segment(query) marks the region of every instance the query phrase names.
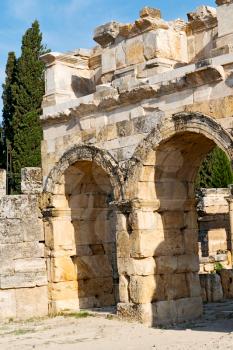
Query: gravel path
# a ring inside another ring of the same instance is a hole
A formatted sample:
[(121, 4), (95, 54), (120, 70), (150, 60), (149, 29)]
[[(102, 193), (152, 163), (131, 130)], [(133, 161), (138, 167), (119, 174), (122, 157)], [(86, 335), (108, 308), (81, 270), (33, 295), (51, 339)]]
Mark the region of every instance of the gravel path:
[[(215, 319), (212, 315), (209, 309), (204, 319), (194, 323), (181, 326), (171, 329), (161, 329), (149, 328), (140, 324), (125, 322), (109, 316), (90, 316), (83, 318), (77, 318), (77, 315), (33, 320), (25, 322), (12, 322), (0, 324), (0, 350), (16, 350), (39, 349), (58, 350), (62, 349), (73, 350), (135, 350), (198, 350), (233, 349), (233, 320), (231, 316), (227, 315), (223, 318)], [(219, 309), (218, 304), (215, 308)]]

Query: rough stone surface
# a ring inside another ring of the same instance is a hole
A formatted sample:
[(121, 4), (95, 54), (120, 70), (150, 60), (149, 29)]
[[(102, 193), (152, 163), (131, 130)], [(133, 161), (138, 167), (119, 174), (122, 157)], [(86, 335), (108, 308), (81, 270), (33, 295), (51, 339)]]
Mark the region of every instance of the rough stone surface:
[[(40, 316), (44, 316), (48, 314), (48, 290), (47, 286), (48, 282), (47, 271), (45, 256), (44, 236), (42, 219), (42, 215), (39, 208), (39, 192), (41, 192), (41, 169), (35, 168), (22, 169), (23, 179), (23, 191), (28, 194), (21, 195), (1, 196), (0, 203), (1, 210), (0, 221), (0, 319), (15, 318), (22, 319)], [(32, 193), (29, 192), (31, 187)]]
[[(206, 235), (209, 240), (208, 254), (199, 258), (208, 258), (203, 269), (207, 280), (202, 287), (208, 301), (222, 298), (219, 276), (212, 273), (216, 262), (231, 265), (233, 221), (233, 208), (232, 193), (227, 193), (227, 202), (220, 190), (204, 198), (197, 214), (194, 185), (197, 172), (203, 159), (216, 145), (222, 148), (229, 158), (233, 160), (233, 100), (232, 96), (233, 78), (233, 28), (232, 22), (233, 2), (220, 3), (217, 10), (204, 6), (189, 14), (189, 21), (177, 20), (167, 22), (161, 18), (158, 9), (144, 8), (134, 23), (111, 22), (96, 29), (94, 37), (99, 45), (91, 50), (77, 50), (67, 53), (50, 52), (41, 57), (46, 66), (46, 85), (41, 121), (43, 129), (42, 160), (43, 191), (40, 196), (40, 175), (38, 170), (23, 170), (22, 196), (0, 196), (0, 279), (1, 305), (9, 305), (9, 313), (16, 315), (15, 306), (23, 316), (28, 312), (22, 306), (23, 293), (17, 296), (20, 289), (37, 293), (37, 289), (46, 288), (45, 261), (48, 275), (48, 310), (52, 313), (64, 310), (118, 305), (118, 312), (126, 317), (151, 324), (165, 324), (184, 321), (200, 316), (202, 309), (201, 291), (198, 276), (198, 232), (206, 232), (199, 241), (203, 252)], [(215, 253), (214, 262), (209, 253)]]
[(198, 213), (199, 235), (199, 245), (200, 271), (209, 273), (214, 272), (216, 264), (220, 264), (225, 268), (232, 269), (230, 228), (229, 205), (227, 199), (230, 195), (230, 188), (219, 188), (217, 189), (213, 188), (211, 189), (200, 189), (197, 193), (197, 209)]
[(233, 297), (233, 270), (223, 269), (220, 272), (220, 274), (222, 285), (223, 290), (224, 298), (228, 299), (232, 299)]
[(223, 298), (223, 290), (220, 276), (218, 274), (214, 273), (212, 274), (200, 274), (200, 280), (202, 291), (202, 295), (203, 301), (208, 302), (214, 302), (221, 301)]

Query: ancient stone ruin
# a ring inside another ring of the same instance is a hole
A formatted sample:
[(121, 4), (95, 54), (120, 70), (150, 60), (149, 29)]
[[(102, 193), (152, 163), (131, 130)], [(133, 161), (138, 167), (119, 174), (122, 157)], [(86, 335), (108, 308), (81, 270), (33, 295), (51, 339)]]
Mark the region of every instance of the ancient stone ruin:
[[(152, 8), (143, 8), (134, 24), (111, 22), (97, 28), (93, 34), (98, 46), (91, 50), (79, 49), (66, 53), (49, 52), (41, 58), (46, 64), (46, 88), (41, 119), (44, 135), (42, 146), (42, 183), (39, 169), (24, 169), (22, 173), (22, 196), (5, 196), (4, 173), (2, 173), (0, 235), (0, 318), (22, 318), (55, 313), (65, 310), (75, 310), (116, 305), (118, 315), (153, 325), (181, 322), (199, 317), (202, 313), (202, 300), (205, 283), (201, 287), (199, 277), (199, 222), (209, 222), (207, 218), (198, 222), (194, 184), (197, 172), (203, 159), (214, 146), (218, 146), (233, 160), (233, 0), (217, 0), (217, 9), (203, 6), (188, 15), (188, 22), (179, 19), (168, 22), (162, 19), (160, 11)], [(227, 195), (228, 209), (224, 213), (227, 257), (232, 254), (233, 220), (233, 201), (230, 191)], [(233, 282), (225, 271), (224, 284)]]

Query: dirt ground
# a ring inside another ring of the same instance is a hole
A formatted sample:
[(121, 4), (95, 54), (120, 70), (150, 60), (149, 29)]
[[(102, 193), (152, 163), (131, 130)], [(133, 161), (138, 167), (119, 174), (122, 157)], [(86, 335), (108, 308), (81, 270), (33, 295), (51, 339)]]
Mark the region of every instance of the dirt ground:
[(170, 329), (161, 329), (149, 328), (139, 324), (126, 322), (115, 318), (111, 316), (93, 316), (81, 317), (77, 314), (70, 316), (60, 316), (51, 318), (32, 320), (25, 322), (10, 322), (0, 324), (0, 350), (46, 349), (50, 350), (71, 349), (80, 350), (140, 350), (198, 350), (233, 349), (233, 321), (232, 314), (229, 313), (222, 318), (211, 317), (211, 312), (203, 319), (190, 324), (180, 326)]

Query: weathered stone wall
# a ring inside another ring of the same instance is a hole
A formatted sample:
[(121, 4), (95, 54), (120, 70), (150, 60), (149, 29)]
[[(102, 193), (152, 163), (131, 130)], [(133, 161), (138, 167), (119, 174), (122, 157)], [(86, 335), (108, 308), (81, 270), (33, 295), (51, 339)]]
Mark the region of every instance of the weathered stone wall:
[(231, 238), (229, 214), (229, 205), (226, 198), (230, 197), (230, 189), (219, 188), (217, 189), (202, 189), (197, 192), (197, 206), (199, 230), (199, 248), (200, 268), (200, 272), (212, 272), (215, 270), (215, 266), (217, 262), (221, 263), (224, 268), (232, 269), (231, 246)]
[(114, 211), (108, 206), (112, 198), (112, 188), (108, 177), (98, 165), (84, 161), (75, 164), (66, 171), (60, 182), (59, 191), (53, 199), (53, 204), (56, 208), (56, 213), (53, 213), (52, 209), (48, 209), (44, 223), (46, 232), (46, 249), (51, 253), (48, 259), (49, 277), (49, 310), (54, 313), (63, 309), (74, 309), (99, 307), (115, 305), (118, 299), (118, 276), (116, 262), (116, 240)]
[[(103, 196), (94, 182), (89, 194), (95, 203), (105, 201), (101, 211), (115, 212), (116, 222), (112, 221), (109, 230), (115, 234), (116, 250), (113, 254), (105, 253), (101, 259), (117, 257), (117, 274), (111, 264), (105, 261), (103, 270), (112, 267), (111, 283), (115, 284), (115, 276), (119, 276), (119, 295), (118, 312), (127, 317), (151, 324), (178, 322), (200, 316), (202, 312), (202, 300), (198, 272), (198, 223), (195, 202), (195, 176), (205, 155), (216, 145), (222, 148), (229, 158), (233, 160), (232, 119), (233, 111), (232, 94), (233, 80), (232, 23), (225, 19), (233, 8), (233, 0), (226, 3), (218, 1), (218, 10), (204, 6), (189, 14), (187, 23), (179, 20), (167, 22), (162, 19), (159, 10), (148, 8), (143, 9), (138, 20), (131, 24), (109, 23), (96, 29), (94, 37), (99, 46), (91, 50), (78, 49), (66, 54), (48, 53), (41, 58), (47, 65), (46, 91), (43, 102), (43, 113), (41, 120), (43, 126), (42, 159), (44, 192), (49, 196), (44, 208), (46, 249), (48, 255), (50, 306), (58, 311), (68, 305), (77, 308), (81, 299), (86, 297), (79, 274), (82, 269), (74, 261), (92, 261), (90, 257), (79, 256), (79, 242), (84, 232), (79, 223), (87, 224), (87, 236), (92, 240), (94, 236), (99, 237), (97, 228), (92, 230), (88, 217), (82, 218), (75, 208), (87, 208), (85, 181), (78, 188), (78, 197), (74, 187), (70, 193), (68, 177), (63, 177), (75, 168), (81, 170), (83, 162), (89, 162), (90, 168), (84, 175), (88, 179), (96, 165), (102, 169), (111, 186)], [(63, 264), (57, 281), (55, 277), (58, 261), (61, 256), (69, 260), (69, 264)], [(78, 267), (73, 276), (69, 276), (70, 267)], [(63, 289), (62, 284), (72, 281), (71, 288)], [(92, 281), (93, 271), (92, 267), (88, 273), (88, 280)], [(101, 237), (101, 246), (106, 243)], [(88, 247), (92, 241), (86, 241)]]
[[(42, 215), (39, 209), (39, 197), (38, 192), (42, 191), (41, 182), (41, 169), (35, 168), (25, 168), (22, 172), (22, 195), (8, 195), (1, 193), (0, 200), (0, 300), (0, 320), (15, 318), (29, 318), (39, 316), (43, 316), (48, 314), (48, 306), (47, 275), (45, 257), (44, 234), (43, 228)], [(1, 187), (5, 189), (5, 174), (1, 183)]]

